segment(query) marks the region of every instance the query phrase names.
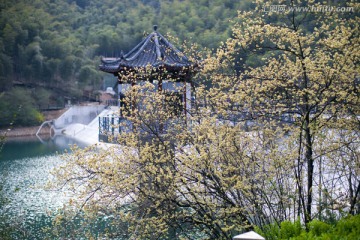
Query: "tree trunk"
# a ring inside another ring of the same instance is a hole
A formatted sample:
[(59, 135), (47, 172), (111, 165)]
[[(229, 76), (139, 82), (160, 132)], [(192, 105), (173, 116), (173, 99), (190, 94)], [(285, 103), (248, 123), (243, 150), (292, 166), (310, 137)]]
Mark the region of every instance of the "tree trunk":
[(310, 114), (309, 111), (306, 115), (304, 127), (305, 135), (305, 158), (307, 165), (307, 200), (306, 205), (305, 220), (305, 224), (309, 223), (311, 221), (312, 205), (312, 193), (313, 181), (314, 165), (313, 154), (312, 143), (312, 139), (311, 132), (309, 124), (310, 124)]

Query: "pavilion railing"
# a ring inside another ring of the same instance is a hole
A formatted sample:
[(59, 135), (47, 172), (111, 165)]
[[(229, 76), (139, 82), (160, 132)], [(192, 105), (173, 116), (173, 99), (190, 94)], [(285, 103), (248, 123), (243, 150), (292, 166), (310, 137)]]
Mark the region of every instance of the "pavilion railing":
[[(99, 117), (99, 142), (109, 142), (116, 143), (118, 138), (121, 133), (127, 133), (133, 130), (133, 125), (131, 121), (123, 117), (116, 116), (112, 116)], [(158, 123), (155, 119), (153, 123), (144, 124), (136, 129), (141, 132), (144, 137), (150, 138), (156, 135), (165, 133), (175, 124), (182, 124), (178, 121), (185, 121), (183, 120), (174, 118), (162, 123)], [(181, 123), (186, 125), (186, 122)]]
[(116, 141), (118, 135), (122, 132), (126, 132), (131, 131), (132, 127), (132, 126), (131, 122), (126, 119), (122, 117), (116, 116), (107, 116), (103, 117), (99, 117), (99, 141), (104, 142), (112, 142)]

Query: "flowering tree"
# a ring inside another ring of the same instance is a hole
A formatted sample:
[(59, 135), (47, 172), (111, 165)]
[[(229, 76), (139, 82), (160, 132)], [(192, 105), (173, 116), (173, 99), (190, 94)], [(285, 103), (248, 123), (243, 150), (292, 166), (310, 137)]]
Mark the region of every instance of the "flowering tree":
[[(358, 17), (353, 18), (333, 12), (303, 12), (296, 8), (295, 1), (259, 2), (259, 8), (257, 12), (240, 13), (238, 21), (233, 30), (233, 37), (227, 41), (223, 48), (218, 50), (216, 57), (208, 59), (207, 66), (215, 84), (211, 96), (212, 100), (228, 117), (237, 114), (242, 114), (244, 120), (255, 120), (262, 129), (280, 128), (282, 132), (287, 131), (295, 143), (296, 150), (288, 153), (293, 155), (287, 164), (293, 164), (293, 172), (296, 185), (298, 216), (303, 216), (306, 223), (312, 219), (315, 181), (316, 166), (324, 156), (331, 161), (333, 152), (344, 151), (344, 146), (351, 146), (359, 142), (359, 91), (359, 46)], [(348, 168), (349, 172), (339, 173), (337, 177), (344, 174), (353, 176), (348, 189), (352, 196), (359, 188), (358, 169), (358, 150), (353, 149), (356, 156), (351, 158), (355, 168)], [(261, 12), (261, 9), (273, 9), (281, 5), (284, 11), (276, 12)], [(304, 6), (313, 5), (311, 9), (321, 9), (322, 5), (307, 1)], [(254, 56), (258, 56), (256, 67), (249, 59)], [(342, 131), (346, 131), (346, 139), (340, 137)], [(292, 150), (285, 146), (282, 151)], [(354, 4), (353, 9), (360, 7)], [(242, 55), (248, 58), (242, 59)]]
[[(253, 12), (240, 13), (233, 30), (233, 36), (217, 51), (216, 55), (205, 60), (199, 79), (211, 82), (211, 87), (199, 86), (196, 93), (196, 105), (186, 114), (175, 114), (173, 106), (165, 103), (177, 101), (163, 91), (152, 91), (153, 85), (135, 86), (125, 100), (127, 104), (127, 119), (132, 123), (130, 129), (121, 133), (117, 138), (119, 146), (97, 151), (79, 150), (67, 157), (67, 164), (57, 171), (58, 182), (79, 193), (79, 197), (71, 201), (91, 216), (102, 214), (111, 215), (114, 223), (119, 226), (114, 233), (130, 239), (165, 239), (169, 238), (192, 239), (231, 239), (234, 235), (255, 225), (262, 226), (269, 223), (300, 218), (306, 223), (315, 217), (329, 216), (328, 211), (355, 213), (359, 211), (360, 180), (359, 175), (359, 100), (357, 79), (359, 70), (359, 21), (357, 17), (346, 19), (334, 13), (311, 14), (302, 12), (264, 13), (261, 9), (270, 7), (269, 2), (261, 5), (259, 0), (259, 9)], [(304, 24), (311, 21), (313, 25)]]

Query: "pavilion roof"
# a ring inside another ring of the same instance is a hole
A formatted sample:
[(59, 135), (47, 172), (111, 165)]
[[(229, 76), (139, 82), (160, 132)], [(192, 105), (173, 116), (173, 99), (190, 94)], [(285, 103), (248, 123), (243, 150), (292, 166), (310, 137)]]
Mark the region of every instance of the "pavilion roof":
[(157, 69), (162, 68), (169, 70), (176, 71), (184, 69), (189, 69), (197, 65), (192, 62), (181, 52), (174, 46), (162, 35), (157, 31), (157, 27), (154, 25), (154, 31), (145, 38), (136, 46), (130, 51), (128, 53), (117, 58), (102, 58), (101, 61), (100, 70), (105, 72), (112, 73), (116, 73), (123, 70), (143, 68), (150, 66)]

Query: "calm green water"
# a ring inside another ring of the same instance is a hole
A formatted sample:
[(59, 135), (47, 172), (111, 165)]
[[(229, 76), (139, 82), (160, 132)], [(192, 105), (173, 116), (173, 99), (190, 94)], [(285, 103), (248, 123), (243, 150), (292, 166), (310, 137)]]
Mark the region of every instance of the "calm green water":
[(70, 138), (63, 136), (57, 136), (53, 139), (43, 139), (43, 143), (36, 137), (12, 138), (7, 139), (3, 148), (0, 154), (0, 164), (10, 164), (3, 162), (14, 160), (28, 158), (47, 156), (59, 153), (62, 153), (65, 149), (69, 150), (71, 145), (85, 146), (85, 145)]
[(41, 142), (36, 138), (16, 138), (7, 140), (0, 154), (0, 184), (2, 188), (0, 198), (7, 200), (5, 202), (0, 200), (0, 239), (1, 233), (10, 224), (14, 233), (11, 239), (43, 239), (42, 230), (44, 226), (49, 226), (52, 220), (51, 215), (56, 209), (60, 209), (67, 201), (71, 194), (64, 191), (50, 191), (43, 188), (47, 182), (53, 180), (50, 171), (62, 163), (61, 155), (65, 149), (69, 150), (71, 145), (85, 146), (84, 145), (71, 139), (61, 136), (55, 138), (46, 140)]

